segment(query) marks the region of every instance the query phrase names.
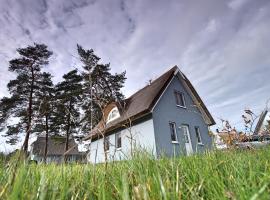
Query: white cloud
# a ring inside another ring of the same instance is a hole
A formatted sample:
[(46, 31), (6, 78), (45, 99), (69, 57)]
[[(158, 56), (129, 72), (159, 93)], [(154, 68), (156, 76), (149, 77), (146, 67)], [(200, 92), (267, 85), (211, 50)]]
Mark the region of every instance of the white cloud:
[(219, 25), (215, 19), (211, 19), (213, 20), (210, 20), (206, 28), (205, 29), (206, 33), (216, 32), (215, 31), (217, 30), (218, 26)]
[(245, 4), (249, 1), (251, 0), (233, 0), (229, 2), (228, 5), (228, 6), (234, 10), (238, 10), (239, 9)]
[(268, 55), (270, 47), (270, 26), (269, 22), (270, 14), (270, 1), (246, 1), (242, 0), (226, 1), (207, 0), (202, 2), (185, 0), (151, 1), (126, 1), (120, 0), (116, 1), (58, 0), (6, 1), (0, 0), (0, 67), (0, 97), (8, 94), (5, 85), (14, 75), (8, 72), (8, 60), (16, 57), (15, 49), (30, 44), (34, 41), (46, 43), (54, 53), (50, 65), (45, 69), (55, 76), (54, 80), (59, 81), (64, 73), (76, 66), (76, 43), (80, 44), (87, 48), (93, 48), (101, 58), (103, 62), (110, 62), (113, 71), (121, 71), (126, 70), (128, 79), (124, 91), (127, 96), (145, 85), (150, 78), (155, 78), (170, 67), (177, 64), (189, 78), (204, 100), (215, 118), (221, 116), (239, 123), (242, 109), (250, 107), (258, 111), (264, 106), (265, 100), (269, 97), (267, 92), (270, 88), (267, 83), (270, 73), (270, 59)]

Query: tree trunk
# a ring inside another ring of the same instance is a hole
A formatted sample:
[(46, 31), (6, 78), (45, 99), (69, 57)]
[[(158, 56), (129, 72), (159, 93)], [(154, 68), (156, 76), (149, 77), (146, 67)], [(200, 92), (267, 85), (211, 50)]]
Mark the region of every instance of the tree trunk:
[(45, 125), (46, 133), (45, 142), (44, 157), (44, 163), (46, 164), (47, 157), (48, 147), (48, 136), (49, 132), (48, 128), (49, 130), (48, 125), (48, 114), (46, 114), (45, 119)]
[(28, 107), (28, 120), (26, 130), (26, 134), (25, 139), (23, 145), (23, 150), (26, 155), (27, 155), (28, 147), (29, 137), (31, 128), (32, 116), (32, 105), (33, 95), (34, 79), (34, 70), (32, 66), (31, 67), (31, 84), (29, 100)]
[[(69, 138), (70, 130), (71, 122), (70, 124), (71, 116), (71, 100), (70, 102), (68, 111), (67, 122), (66, 136), (65, 151), (66, 152), (67, 152), (69, 148)], [(65, 153), (65, 157), (64, 155), (65, 162), (67, 162), (67, 157), (68, 157)]]

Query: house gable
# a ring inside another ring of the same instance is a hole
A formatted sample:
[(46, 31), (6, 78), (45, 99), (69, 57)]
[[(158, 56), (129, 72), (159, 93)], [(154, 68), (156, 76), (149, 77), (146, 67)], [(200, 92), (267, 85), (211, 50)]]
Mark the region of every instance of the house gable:
[(215, 123), (215, 122), (207, 108), (191, 83), (185, 75), (177, 68), (174, 73), (174, 75), (170, 80), (154, 104), (151, 111), (152, 113), (153, 111), (165, 92), (167, 91), (167, 89), (175, 77), (177, 77), (184, 89), (192, 99), (193, 103), (194, 101), (194, 107), (195, 105), (198, 109), (198, 112), (200, 112), (206, 124), (210, 125), (214, 125)]
[[(208, 121), (206, 121), (205, 115), (198, 106), (199, 105), (195, 102), (194, 97), (189, 89), (178, 72), (172, 79), (164, 92), (153, 109), (153, 118), (154, 124), (155, 138), (157, 149), (158, 156), (164, 153), (171, 156), (175, 154), (185, 153), (184, 136), (179, 127), (182, 125), (188, 125), (193, 149), (195, 151), (200, 151), (206, 148), (211, 148), (212, 141), (208, 134)], [(173, 121), (176, 125), (176, 132), (178, 140), (178, 143), (172, 142), (170, 134), (170, 130), (169, 123)], [(178, 106), (176, 105), (175, 92), (176, 91), (183, 94), (185, 103), (185, 107)], [(196, 138), (195, 127), (199, 127), (203, 143), (203, 145), (197, 145)]]

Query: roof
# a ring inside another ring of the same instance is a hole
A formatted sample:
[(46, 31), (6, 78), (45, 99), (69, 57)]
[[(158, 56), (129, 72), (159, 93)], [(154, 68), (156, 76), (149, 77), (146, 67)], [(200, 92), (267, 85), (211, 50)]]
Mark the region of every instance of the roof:
[[(66, 138), (58, 136), (56, 137), (49, 137), (48, 140), (48, 150), (47, 155), (63, 155), (65, 152), (65, 140)], [(33, 151), (32, 149), (33, 154), (38, 155), (44, 155), (44, 151), (46, 139), (43, 135), (43, 137), (39, 136), (36, 141), (32, 143)], [(69, 139), (69, 149), (72, 148), (66, 155), (81, 155), (81, 151), (80, 153), (78, 150), (77, 144), (76, 144), (74, 139)]]
[[(190, 82), (187, 78), (179, 69), (176, 65), (172, 68), (156, 79), (150, 84), (141, 89), (125, 100), (120, 104), (112, 103), (117, 106), (120, 112), (120, 117), (111, 122), (106, 125), (106, 132), (108, 132), (123, 125), (128, 122), (136, 120), (146, 115), (151, 113), (153, 108), (161, 95), (168, 85), (173, 77), (177, 74), (181, 73), (181, 77), (187, 86), (193, 94), (202, 109), (205, 113), (205, 115), (210, 119), (209, 125), (215, 124), (214, 120), (199, 96)], [(101, 121), (85, 139), (94, 138), (99, 132), (104, 130), (104, 122)], [(109, 112), (105, 109), (113, 107), (110, 103), (104, 110), (105, 120)]]

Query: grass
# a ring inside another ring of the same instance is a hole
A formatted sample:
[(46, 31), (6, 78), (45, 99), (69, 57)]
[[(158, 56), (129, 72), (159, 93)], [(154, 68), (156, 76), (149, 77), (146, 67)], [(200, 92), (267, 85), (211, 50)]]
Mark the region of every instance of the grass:
[[(223, 152), (216, 152), (206, 153), (202, 155), (195, 155), (188, 157), (154, 160), (149, 155), (143, 154), (138, 154), (133, 160), (108, 164), (107, 170), (103, 164), (94, 166), (90, 165), (75, 164), (67, 165), (38, 165), (21, 163), (15, 170), (14, 166), (15, 160), (0, 162), (0, 199), (6, 199), (10, 200), (21, 199), (115, 199), (195, 199), (269, 199), (270, 195), (270, 148), (245, 151), (234, 150)], [(15, 171), (15, 178), (13, 179), (12, 175)]]

